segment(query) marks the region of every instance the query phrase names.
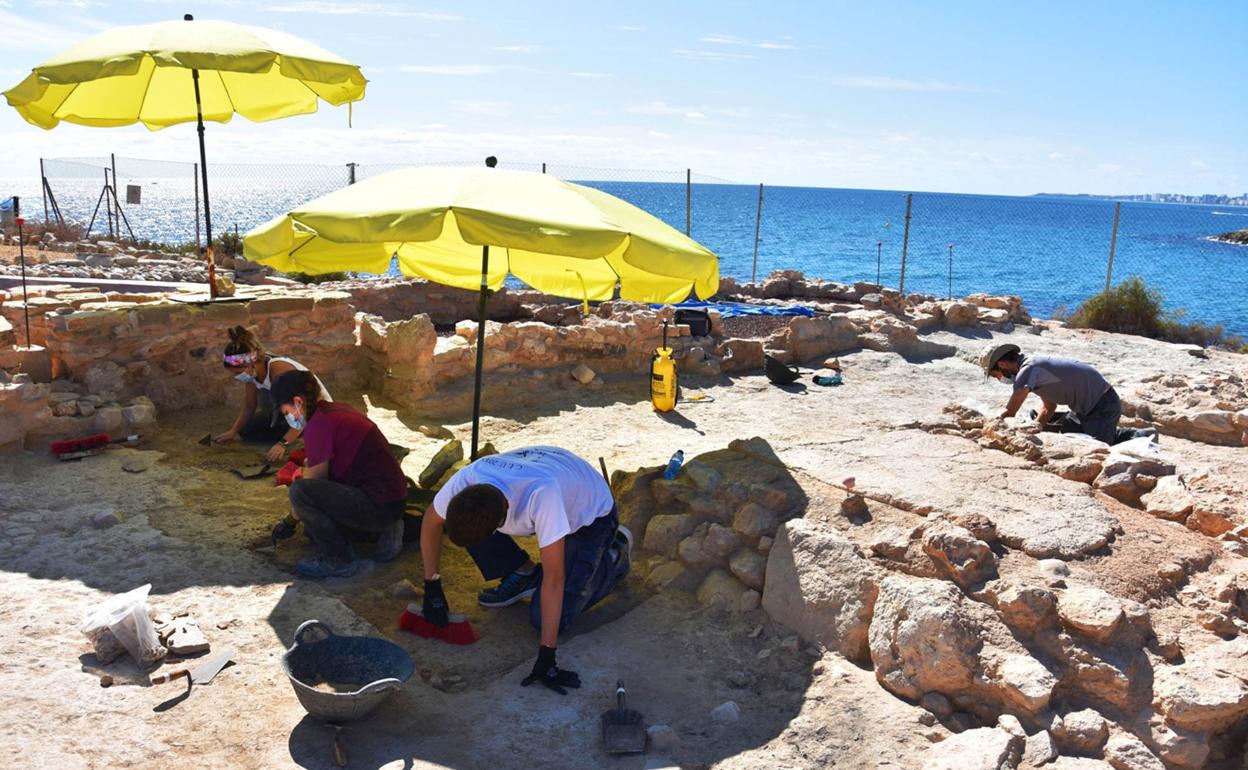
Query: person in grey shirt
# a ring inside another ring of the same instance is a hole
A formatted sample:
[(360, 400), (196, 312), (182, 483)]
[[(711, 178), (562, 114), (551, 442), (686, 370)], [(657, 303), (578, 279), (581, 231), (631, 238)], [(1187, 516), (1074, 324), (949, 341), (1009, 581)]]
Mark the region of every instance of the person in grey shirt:
[[(1121, 412), (1121, 402), (1115, 390), (1095, 368), (1088, 364), (1072, 359), (1055, 356), (1023, 354), (1017, 345), (1007, 343), (995, 346), (984, 352), (980, 362), (986, 376), (1013, 384), (1013, 393), (1000, 417), (1011, 417), (1015, 415), (1029, 394), (1034, 393), (1041, 399), (1042, 408), (1035, 420), (1047, 430), (1065, 433), (1084, 433), (1108, 444), (1112, 444), (1142, 435), (1156, 437), (1155, 429), (1135, 430), (1118, 428)], [(1069, 411), (1055, 418), (1057, 406), (1066, 406)]]

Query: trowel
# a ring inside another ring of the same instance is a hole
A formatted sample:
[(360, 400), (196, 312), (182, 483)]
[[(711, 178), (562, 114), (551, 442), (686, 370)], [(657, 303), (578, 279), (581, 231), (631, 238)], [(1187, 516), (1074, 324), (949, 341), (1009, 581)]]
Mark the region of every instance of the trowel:
[(647, 733), (643, 715), (637, 711), (626, 708), (626, 691), (622, 681), (617, 681), (617, 706), (601, 714), (602, 736), (605, 751), (610, 754), (642, 753), (646, 750)]
[(211, 682), (215, 676), (233, 659), (234, 651), (231, 647), (203, 659), (203, 661), (192, 667), (186, 667), (169, 672), (153, 675), (150, 679), (151, 684), (155, 685), (169, 682), (175, 679), (186, 677), (194, 684), (205, 684)]
[(245, 466), (231, 469), (231, 471), (241, 478), (245, 480), (260, 478), (274, 474), (276, 471), (271, 464), (267, 462), (259, 465)]

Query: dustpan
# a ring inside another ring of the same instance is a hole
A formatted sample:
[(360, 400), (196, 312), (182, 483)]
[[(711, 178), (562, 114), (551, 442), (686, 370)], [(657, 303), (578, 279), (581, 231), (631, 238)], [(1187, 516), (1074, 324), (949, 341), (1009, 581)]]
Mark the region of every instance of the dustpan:
[(602, 735), (604, 748), (608, 754), (618, 754), (641, 753), (646, 750), (647, 734), (643, 716), (640, 712), (626, 708), (626, 691), (622, 681), (617, 681), (617, 706), (601, 714)]

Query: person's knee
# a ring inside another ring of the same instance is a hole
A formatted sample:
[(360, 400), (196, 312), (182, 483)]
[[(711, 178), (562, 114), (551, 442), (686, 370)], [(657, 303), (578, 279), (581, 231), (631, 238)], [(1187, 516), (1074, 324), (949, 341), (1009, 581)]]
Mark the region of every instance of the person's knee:
[(291, 506), (301, 515), (306, 512), (317, 510), (314, 480), (298, 479), (291, 484), (288, 496)]

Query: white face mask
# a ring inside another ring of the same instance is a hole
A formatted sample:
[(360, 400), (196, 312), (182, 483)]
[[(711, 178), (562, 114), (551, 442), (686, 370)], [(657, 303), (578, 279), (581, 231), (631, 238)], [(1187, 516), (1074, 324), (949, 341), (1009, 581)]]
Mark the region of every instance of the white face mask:
[(293, 412), (284, 414), (286, 421), (291, 428), (295, 430), (302, 431), (306, 428), (306, 418)]
[(256, 382), (255, 377), (251, 373), (243, 372), (234, 376), (234, 379), (244, 384), (248, 384)]

